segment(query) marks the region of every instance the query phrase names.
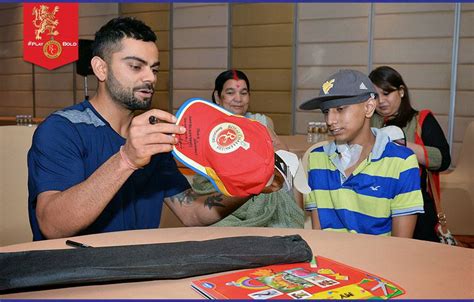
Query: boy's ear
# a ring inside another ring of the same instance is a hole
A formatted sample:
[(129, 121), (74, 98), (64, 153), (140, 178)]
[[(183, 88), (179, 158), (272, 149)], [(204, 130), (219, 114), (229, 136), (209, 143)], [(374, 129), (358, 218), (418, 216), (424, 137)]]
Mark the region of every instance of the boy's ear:
[(91, 60), (91, 66), (94, 73), (98, 79), (99, 81), (104, 82), (107, 77), (107, 63), (101, 58), (97, 56), (94, 56)]
[(377, 103), (377, 100), (373, 98), (369, 98), (365, 103), (365, 116), (370, 119), (373, 115), (375, 111)]

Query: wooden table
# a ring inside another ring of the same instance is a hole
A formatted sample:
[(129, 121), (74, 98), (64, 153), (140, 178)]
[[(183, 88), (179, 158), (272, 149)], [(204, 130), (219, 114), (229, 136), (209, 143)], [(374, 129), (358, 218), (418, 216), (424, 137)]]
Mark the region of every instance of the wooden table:
[[(195, 228), (177, 228), (130, 231), (74, 237), (74, 240), (95, 246), (112, 246), (117, 245), (204, 240), (231, 236), (254, 235), (265, 236), (299, 234), (309, 243), (315, 255), (321, 255), (380, 276), (396, 283), (405, 289), (407, 293), (399, 298), (408, 299), (474, 299), (474, 250), (409, 239), (298, 229), (197, 227)], [(203, 299), (200, 295), (191, 289), (191, 281), (202, 278), (201, 276), (176, 280), (164, 280), (84, 286), (12, 294), (0, 296), (0, 299), (10, 298), (19, 299), (58, 299), (62, 298), (101, 299), (117, 298), (134, 299), (144, 298), (165, 299), (185, 298), (190, 299)], [(13, 245), (0, 248), (0, 252), (68, 248), (65, 244), (65, 239), (59, 239)]]

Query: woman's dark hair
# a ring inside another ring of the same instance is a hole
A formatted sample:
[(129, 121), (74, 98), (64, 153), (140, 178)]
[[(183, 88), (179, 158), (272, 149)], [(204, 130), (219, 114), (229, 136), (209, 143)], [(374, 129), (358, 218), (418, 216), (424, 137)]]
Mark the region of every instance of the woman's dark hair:
[(108, 61), (113, 53), (119, 50), (121, 40), (125, 38), (130, 38), (147, 42), (156, 42), (156, 36), (152, 29), (140, 20), (130, 17), (118, 17), (111, 20), (100, 28), (95, 34), (95, 39), (92, 45), (92, 56), (98, 56), (107, 61)]
[(390, 93), (396, 90), (403, 89), (404, 92), (397, 115), (392, 119), (386, 121), (386, 125), (393, 125), (397, 126), (401, 128), (405, 127), (418, 111), (411, 106), (408, 88), (403, 80), (402, 76), (394, 69), (388, 66), (381, 66), (372, 71), (369, 75), (370, 80), (378, 87), (384, 91)]
[(212, 93), (212, 99), (214, 103), (216, 103), (215, 94), (216, 90), (219, 97), (220, 97), (225, 83), (227, 81), (230, 79), (239, 80), (244, 80), (246, 83), (248, 92), (250, 93), (250, 84), (248, 79), (246, 75), (242, 71), (234, 69), (230, 69), (219, 74), (215, 80), (215, 85), (214, 89)]

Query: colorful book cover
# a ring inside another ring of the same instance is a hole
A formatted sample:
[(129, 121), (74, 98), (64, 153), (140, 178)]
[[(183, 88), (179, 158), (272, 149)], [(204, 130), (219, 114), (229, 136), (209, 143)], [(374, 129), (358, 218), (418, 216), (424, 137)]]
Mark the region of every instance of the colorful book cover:
[(257, 300), (270, 299), (388, 299), (405, 294), (404, 289), (390, 281), (358, 269), (318, 255), (313, 262), (274, 265), (225, 274), (219, 276), (192, 281), (192, 288), (209, 299), (253, 299)]

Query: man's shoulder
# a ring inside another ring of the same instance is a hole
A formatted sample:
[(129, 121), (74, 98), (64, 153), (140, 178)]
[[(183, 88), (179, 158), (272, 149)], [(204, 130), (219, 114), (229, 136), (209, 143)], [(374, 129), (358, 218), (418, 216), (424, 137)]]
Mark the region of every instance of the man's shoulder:
[(92, 125), (96, 127), (105, 126), (105, 122), (100, 118), (88, 103), (85, 101), (78, 104), (73, 105), (57, 111), (53, 112), (45, 121), (63, 121), (68, 122), (72, 124), (83, 124)]

